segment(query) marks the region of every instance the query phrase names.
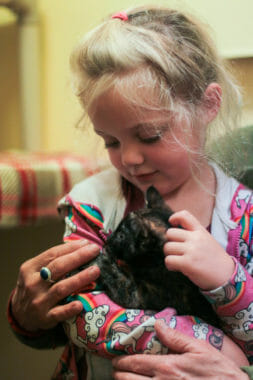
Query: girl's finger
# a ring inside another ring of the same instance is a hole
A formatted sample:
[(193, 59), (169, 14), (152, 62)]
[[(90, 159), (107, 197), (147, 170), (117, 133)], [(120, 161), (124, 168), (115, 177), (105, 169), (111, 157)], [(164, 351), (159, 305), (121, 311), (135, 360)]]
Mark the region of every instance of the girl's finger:
[(169, 222), (174, 226), (180, 226), (189, 231), (193, 231), (202, 228), (202, 226), (200, 223), (192, 214), (185, 210), (174, 213), (169, 219)]
[(185, 250), (184, 243), (178, 242), (170, 241), (166, 243), (165, 242), (163, 250), (165, 255), (165, 256), (172, 255), (180, 255), (180, 256), (184, 254), (185, 252)]
[(173, 228), (169, 228), (166, 232), (166, 238), (171, 241), (182, 242), (186, 241), (187, 240), (189, 235), (189, 231), (185, 230), (186, 229), (175, 228), (171, 227)]
[(184, 256), (182, 255), (170, 255), (170, 254), (165, 257), (165, 265), (168, 270), (173, 271), (178, 271), (183, 273), (184, 263)]

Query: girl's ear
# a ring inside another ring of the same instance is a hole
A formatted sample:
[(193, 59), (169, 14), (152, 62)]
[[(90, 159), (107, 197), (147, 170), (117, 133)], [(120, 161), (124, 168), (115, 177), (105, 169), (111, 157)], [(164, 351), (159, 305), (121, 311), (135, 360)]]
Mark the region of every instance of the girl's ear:
[(214, 120), (218, 113), (221, 105), (222, 97), (222, 90), (219, 84), (214, 82), (214, 83), (209, 84), (204, 93), (202, 106), (203, 116), (206, 120), (207, 124)]

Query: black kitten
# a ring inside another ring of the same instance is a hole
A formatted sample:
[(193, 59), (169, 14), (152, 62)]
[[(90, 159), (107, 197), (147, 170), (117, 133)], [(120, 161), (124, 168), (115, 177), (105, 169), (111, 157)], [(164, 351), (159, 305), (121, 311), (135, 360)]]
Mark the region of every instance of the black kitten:
[(150, 187), (146, 195), (147, 207), (128, 214), (121, 222), (117, 228), (109, 237), (101, 253), (96, 260), (96, 264), (100, 267), (101, 275), (97, 282), (112, 300), (123, 307), (150, 310), (161, 310), (167, 307), (175, 308), (179, 315), (194, 315), (215, 326), (219, 325), (218, 319), (211, 306), (201, 293), (196, 285), (180, 272), (170, 271), (165, 267), (164, 260), (163, 246), (165, 242), (165, 232), (171, 226), (168, 220), (173, 213), (167, 206), (158, 192), (154, 187)]

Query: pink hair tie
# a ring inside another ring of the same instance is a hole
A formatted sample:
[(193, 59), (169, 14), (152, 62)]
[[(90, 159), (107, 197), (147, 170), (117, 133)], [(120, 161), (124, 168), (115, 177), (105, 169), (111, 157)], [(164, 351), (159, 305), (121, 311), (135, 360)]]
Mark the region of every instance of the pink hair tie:
[(127, 16), (126, 12), (122, 11), (123, 12), (114, 13), (116, 14), (112, 15), (113, 20), (114, 18), (118, 18), (124, 21), (127, 21), (128, 19), (128, 14)]

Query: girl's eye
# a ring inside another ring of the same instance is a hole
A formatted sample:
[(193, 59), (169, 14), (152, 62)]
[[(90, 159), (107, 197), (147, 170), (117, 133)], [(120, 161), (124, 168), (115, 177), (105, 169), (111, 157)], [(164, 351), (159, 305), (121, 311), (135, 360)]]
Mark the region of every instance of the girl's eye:
[(115, 140), (116, 141), (105, 141), (104, 144), (105, 142), (105, 147), (106, 149), (113, 148), (117, 148), (119, 145), (119, 141)]
[(151, 144), (156, 142), (160, 140), (162, 135), (161, 134), (160, 132), (159, 134), (158, 134), (151, 136), (147, 137), (143, 137), (139, 136), (139, 140), (144, 143), (147, 144)]
[(139, 140), (140, 141), (145, 144), (151, 144), (161, 140), (162, 136), (167, 132), (168, 128), (167, 124), (163, 126), (151, 127), (140, 128), (138, 131), (137, 136)]

